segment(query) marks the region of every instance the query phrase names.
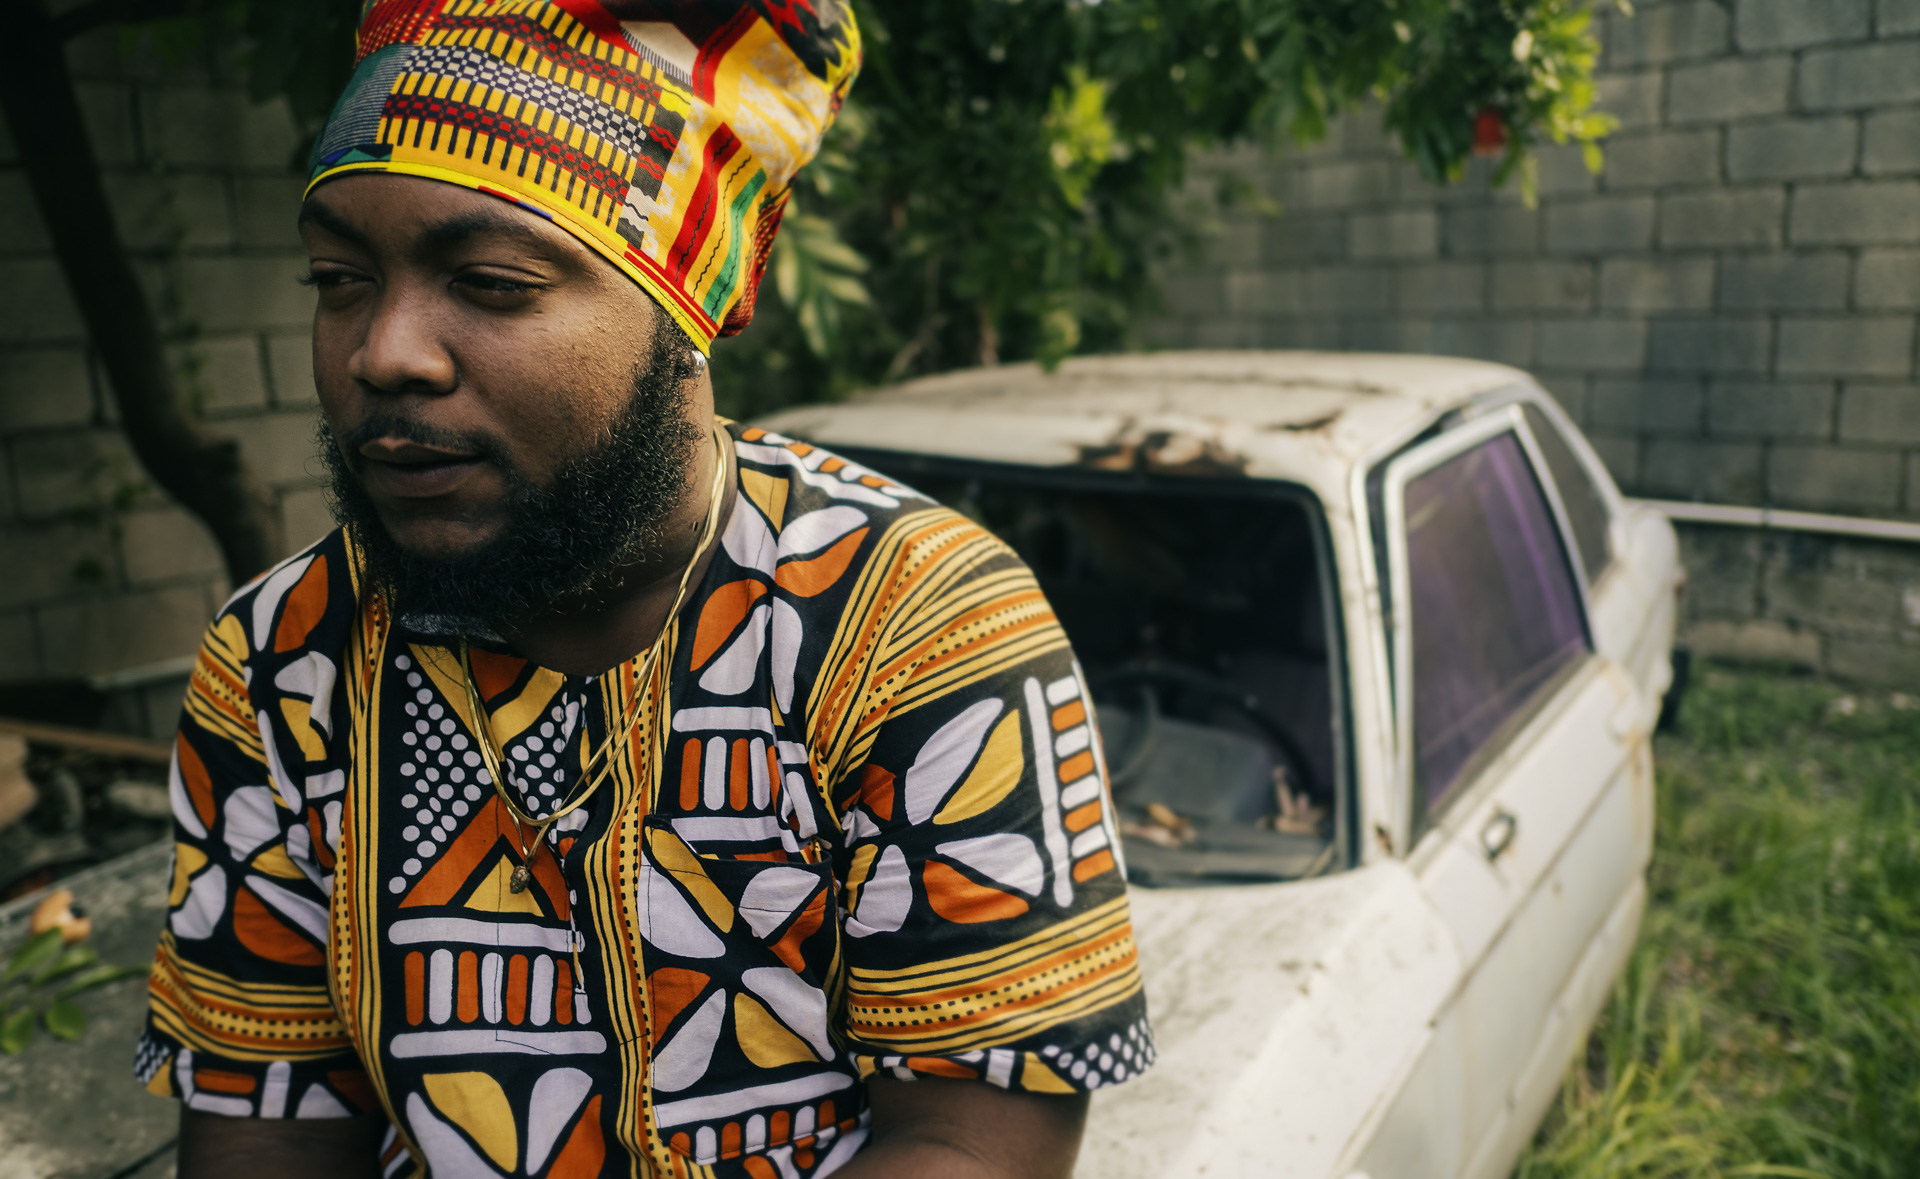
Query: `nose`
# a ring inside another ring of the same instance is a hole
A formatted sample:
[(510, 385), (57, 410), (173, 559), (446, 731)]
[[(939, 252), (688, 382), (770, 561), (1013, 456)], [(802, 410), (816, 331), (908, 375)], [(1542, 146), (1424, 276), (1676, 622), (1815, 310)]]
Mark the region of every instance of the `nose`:
[(350, 362), (349, 374), (365, 388), (389, 394), (443, 395), (452, 392), (459, 382), (458, 366), (426, 301), (416, 293), (390, 288), (383, 292), (367, 326), (367, 331)]

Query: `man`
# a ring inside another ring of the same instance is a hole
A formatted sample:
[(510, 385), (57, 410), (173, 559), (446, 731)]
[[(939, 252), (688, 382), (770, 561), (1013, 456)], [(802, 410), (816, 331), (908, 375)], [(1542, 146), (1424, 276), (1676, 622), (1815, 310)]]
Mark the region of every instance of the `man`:
[(181, 1175), (384, 1176), (1062, 1176), (1070, 1174), (1090, 1090), (1134, 1075), (1152, 1061), (1117, 852), (1085, 834), (1114, 828), (1083, 680), (1032, 575), (991, 535), (906, 488), (807, 445), (715, 420), (704, 358), (715, 336), (744, 326), (792, 174), (816, 149), (858, 62), (858, 30), (840, 4), (645, 0), (381, 0), (364, 15), (356, 75), (321, 136), (301, 221), (317, 295), (313, 354), (336, 510), (345, 527), (240, 590), (211, 625), (185, 706), (172, 781), (178, 847), (137, 1072), (150, 1090), (182, 1099)]

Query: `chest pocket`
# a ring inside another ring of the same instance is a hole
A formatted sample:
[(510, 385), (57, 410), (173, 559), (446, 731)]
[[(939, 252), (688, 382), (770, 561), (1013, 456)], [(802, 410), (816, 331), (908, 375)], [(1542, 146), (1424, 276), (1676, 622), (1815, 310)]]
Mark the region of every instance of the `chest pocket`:
[(839, 963), (839, 915), (830, 864), (799, 861), (773, 862), (701, 855), (658, 816), (646, 820), (641, 895), (652, 1045), (650, 1079), (656, 1124), (674, 1151), (703, 1164), (796, 1142), (858, 1114), (858, 1081), (830, 1033), (829, 994)]

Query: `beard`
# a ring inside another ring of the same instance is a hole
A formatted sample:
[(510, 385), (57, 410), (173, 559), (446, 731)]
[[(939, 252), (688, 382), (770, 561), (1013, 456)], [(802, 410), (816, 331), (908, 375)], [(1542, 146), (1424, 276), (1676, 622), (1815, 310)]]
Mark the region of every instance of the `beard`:
[[(648, 355), (633, 371), (630, 398), (606, 434), (591, 449), (564, 462), (545, 486), (533, 483), (513, 467), (500, 443), (489, 435), (452, 433), (388, 413), (374, 415), (337, 442), (323, 421), (319, 431), (330, 509), (364, 554), (370, 581), (385, 595), (396, 617), (412, 628), (442, 634), (497, 635), (503, 628), (591, 592), (613, 571), (665, 546), (664, 524), (687, 492), (687, 477), (706, 432), (688, 421), (684, 382), (696, 372), (689, 339), (663, 315)], [(472, 549), (447, 557), (431, 557), (407, 548), (394, 537), (342, 453), (382, 435), (468, 452), (494, 464), (506, 480), (505, 523), (495, 537)]]

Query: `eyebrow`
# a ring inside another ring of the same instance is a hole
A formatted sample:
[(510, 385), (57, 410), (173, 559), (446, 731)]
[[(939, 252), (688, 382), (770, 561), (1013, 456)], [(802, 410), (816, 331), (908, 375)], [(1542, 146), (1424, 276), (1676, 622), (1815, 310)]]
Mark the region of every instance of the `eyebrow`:
[(365, 245), (365, 237), (352, 223), (317, 199), (308, 199), (302, 206), (296, 223), (301, 226), (313, 225), (327, 232), (359, 245)]

